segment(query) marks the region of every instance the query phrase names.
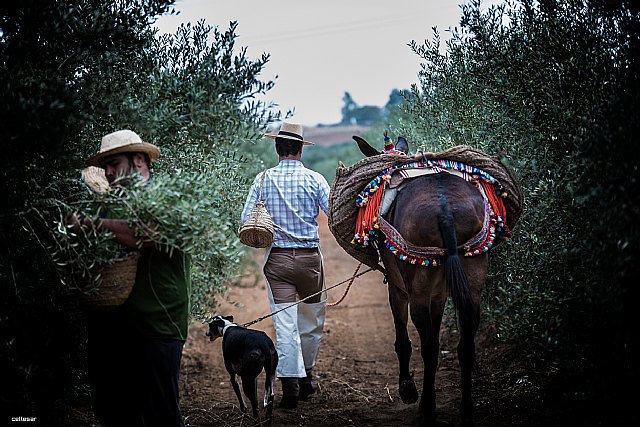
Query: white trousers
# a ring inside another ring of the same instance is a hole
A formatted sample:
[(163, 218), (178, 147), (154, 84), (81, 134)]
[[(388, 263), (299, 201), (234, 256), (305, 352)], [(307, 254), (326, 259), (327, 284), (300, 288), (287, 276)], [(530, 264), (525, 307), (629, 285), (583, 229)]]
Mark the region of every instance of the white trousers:
[[(276, 349), (278, 353), (278, 363), (276, 374), (277, 378), (290, 377), (302, 378), (306, 376), (306, 371), (314, 368), (322, 336), (326, 314), (326, 304), (327, 296), (325, 291), (321, 295), (321, 301), (317, 303), (275, 303), (268, 280), (265, 276), (269, 304), (272, 313), (278, 311), (272, 318), (276, 336)], [(265, 253), (263, 268), (266, 263), (270, 253), (270, 247)]]

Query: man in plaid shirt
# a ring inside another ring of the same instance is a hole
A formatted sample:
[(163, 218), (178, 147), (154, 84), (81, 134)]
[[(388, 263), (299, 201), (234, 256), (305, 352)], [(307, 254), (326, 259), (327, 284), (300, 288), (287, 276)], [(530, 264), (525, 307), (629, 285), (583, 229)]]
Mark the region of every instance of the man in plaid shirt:
[(267, 173), (262, 188), (262, 199), (274, 223), (274, 243), (266, 251), (263, 271), (267, 282), (268, 296), (272, 312), (289, 307), (273, 316), (279, 360), (276, 374), (281, 381), (283, 394), (280, 407), (289, 409), (296, 408), (299, 400), (305, 400), (316, 391), (316, 385), (312, 381), (312, 373), (322, 336), (326, 309), (326, 297), (321, 293), (297, 305), (290, 306), (298, 300), (322, 291), (324, 285), (322, 256), (320, 252), (317, 218), (320, 209), (328, 214), (329, 185), (322, 175), (305, 167), (300, 160), (303, 145), (314, 144), (303, 139), (303, 127), (298, 124), (283, 122), (278, 135), (266, 135), (275, 140), (275, 147), (279, 157), (279, 165), (257, 175), (249, 192), (242, 215), (243, 223), (258, 201), (263, 174)]

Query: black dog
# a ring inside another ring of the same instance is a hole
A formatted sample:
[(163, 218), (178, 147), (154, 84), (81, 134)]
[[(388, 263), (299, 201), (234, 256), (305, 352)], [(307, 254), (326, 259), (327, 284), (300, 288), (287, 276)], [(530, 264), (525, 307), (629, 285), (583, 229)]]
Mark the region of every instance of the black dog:
[(257, 377), (264, 367), (266, 375), (265, 385), (264, 404), (267, 420), (271, 419), (273, 407), (275, 376), (278, 359), (278, 355), (272, 340), (262, 331), (248, 329), (234, 324), (232, 316), (216, 316), (210, 323), (206, 335), (210, 337), (210, 341), (223, 337), (222, 347), (225, 366), (230, 376), (230, 381), (237, 396), (243, 413), (247, 413), (247, 408), (241, 394), (237, 380), (237, 375), (241, 377), (244, 393), (251, 402), (253, 415), (256, 420), (259, 415), (257, 399)]

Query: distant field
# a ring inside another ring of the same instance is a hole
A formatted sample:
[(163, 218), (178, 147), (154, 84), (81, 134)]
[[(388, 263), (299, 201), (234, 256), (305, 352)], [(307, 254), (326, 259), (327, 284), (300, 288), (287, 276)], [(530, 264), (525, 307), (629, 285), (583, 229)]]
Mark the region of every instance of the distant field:
[(362, 136), (367, 131), (367, 127), (361, 126), (322, 126), (305, 128), (304, 135), (305, 139), (314, 142), (315, 146), (310, 146), (303, 150), (302, 161), (308, 167), (322, 174), (331, 185), (335, 176), (335, 172), (339, 161), (348, 166), (363, 158), (363, 156), (351, 136), (358, 135)]
[(346, 126), (333, 126), (311, 127), (304, 128), (304, 134), (305, 140), (311, 141), (319, 145), (343, 144), (344, 143), (351, 142), (355, 143), (352, 138), (353, 135), (362, 135), (368, 128), (364, 126), (350, 125)]

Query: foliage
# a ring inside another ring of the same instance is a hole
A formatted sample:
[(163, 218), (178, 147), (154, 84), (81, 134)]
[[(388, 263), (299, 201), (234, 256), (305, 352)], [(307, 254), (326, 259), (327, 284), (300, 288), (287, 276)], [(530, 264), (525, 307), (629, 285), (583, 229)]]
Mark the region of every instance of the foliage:
[[(159, 14), (168, 12), (173, 1), (131, 0), (121, 2), (28, 0), (2, 5), (0, 17), (0, 107), (3, 148), (0, 185), (3, 202), (1, 210), (3, 250), (0, 259), (0, 334), (3, 345), (0, 357), (3, 381), (0, 403), (11, 407), (11, 413), (31, 414), (47, 425), (61, 424), (70, 397), (85, 393), (83, 316), (75, 301), (69, 298), (69, 287), (60, 286), (60, 275), (50, 257), (48, 235), (55, 222), (26, 221), (23, 213), (56, 208), (58, 223), (68, 207), (95, 207), (93, 198), (76, 185), (84, 159), (96, 152), (101, 135), (127, 127), (161, 148), (163, 157), (154, 164), (153, 187), (127, 194), (139, 215), (156, 215), (161, 206), (175, 205), (181, 209), (163, 211), (166, 221), (179, 223), (185, 218), (200, 218), (188, 223), (188, 231), (209, 239), (180, 242), (198, 254), (195, 291), (198, 313), (215, 303), (215, 295), (223, 290), (224, 278), (233, 273), (242, 250), (233, 234), (238, 220), (239, 202), (248, 188), (249, 179), (261, 166), (261, 151), (250, 148), (259, 128), (279, 116), (270, 114), (271, 106), (253, 101), (255, 94), (269, 90), (274, 82), (262, 82), (258, 77), (269, 56), (248, 60), (244, 50), (234, 53), (235, 23), (225, 32), (201, 23), (180, 28), (175, 35), (157, 36), (151, 25)], [(102, 200), (126, 195), (114, 193)], [(202, 203), (184, 204), (202, 198)]]
[(397, 89), (393, 89), (390, 95), (386, 105), (385, 108), (388, 109), (393, 106), (395, 106), (403, 104), (405, 99), (404, 98), (403, 93), (401, 90)]
[(370, 105), (360, 106), (354, 101), (349, 92), (345, 92), (343, 97), (344, 105), (341, 110), (342, 114), (341, 124), (358, 124), (367, 126), (381, 119), (384, 111), (379, 107)]
[(507, 152), (506, 161), (517, 170), (525, 191), (525, 209), (511, 243), (498, 248), (491, 260), (491, 274), (485, 294), (486, 314), (497, 323), (500, 337), (515, 339), (533, 352), (541, 367), (587, 379), (571, 386), (572, 391), (565, 391), (570, 399), (598, 396), (606, 399), (609, 388), (638, 374), (630, 363), (636, 343), (632, 335), (631, 281), (638, 273), (637, 253), (639, 240), (637, 167), (638, 163), (637, 139), (638, 131), (640, 20), (638, 5), (628, 1), (547, 0), (538, 2), (511, 0), (483, 11), (478, 0), (462, 7), (462, 18), (447, 45), (446, 54), (441, 53), (439, 35), (421, 45), (412, 42), (412, 49), (424, 60), (419, 76), (421, 85), (413, 87), (405, 109), (412, 119), (396, 126), (412, 141), (419, 141), (426, 151), (466, 143), (490, 153)]
[(345, 93), (342, 99), (344, 104), (341, 110), (342, 118), (341, 124), (350, 124), (351, 122), (350, 117), (352, 113), (358, 106), (353, 99), (349, 92), (345, 92)]
[(321, 144), (304, 148), (301, 160), (305, 166), (323, 175), (330, 186), (335, 178), (336, 167), (339, 161), (346, 165), (352, 164), (361, 159), (362, 155), (354, 142), (346, 142), (342, 143), (322, 145)]
[[(99, 277), (94, 275), (94, 268), (120, 258), (126, 254), (126, 248), (114, 242), (112, 233), (94, 225), (75, 232), (68, 223), (68, 218), (75, 213), (83, 217), (96, 218), (103, 216), (126, 219), (139, 235), (141, 245), (144, 239), (154, 242), (158, 249), (171, 252), (177, 249), (192, 255), (193, 264), (192, 293), (193, 313), (198, 319), (215, 312), (215, 297), (224, 291), (227, 277), (239, 270), (244, 250), (239, 244), (235, 232), (240, 224), (236, 209), (243, 203), (245, 194), (240, 190), (248, 185), (248, 180), (240, 174), (240, 164), (235, 154), (202, 160), (202, 169), (155, 173), (147, 184), (134, 177), (120, 177), (121, 184), (104, 193), (94, 193), (87, 188), (79, 188), (64, 201), (47, 198), (37, 199), (29, 211), (22, 216), (34, 233), (43, 234), (42, 229), (48, 233), (40, 238), (48, 243), (46, 249), (58, 271), (61, 283), (71, 291), (78, 289), (83, 292), (100, 286)], [(64, 183), (70, 186), (76, 185), (76, 181)], [(207, 159), (203, 153), (200, 159)]]
[[(407, 128), (407, 124), (412, 122), (412, 118), (405, 112), (405, 108), (406, 98), (410, 95), (409, 91), (400, 91), (394, 89), (391, 94), (389, 100), (384, 109), (385, 113), (381, 119), (373, 123), (362, 136), (370, 145), (379, 150), (384, 150), (384, 142), (383, 135), (385, 130), (388, 131), (388, 135), (393, 141), (397, 141), (399, 136), (408, 137), (404, 132)], [(423, 145), (411, 139), (408, 139), (410, 153), (414, 153), (421, 149), (425, 151)]]
[[(408, 119), (408, 115), (403, 111), (402, 107), (405, 101), (406, 92), (395, 89), (390, 93), (388, 102), (383, 108), (370, 106), (377, 111), (364, 121), (369, 124), (367, 130), (360, 136), (367, 140), (373, 147), (380, 150), (384, 149), (383, 136), (384, 130), (390, 130), (389, 134), (395, 141), (400, 134), (395, 134)], [(306, 166), (322, 174), (331, 186), (335, 176), (336, 166), (339, 161), (348, 167), (364, 157), (353, 140), (349, 138), (347, 142), (328, 145), (318, 145), (303, 149), (302, 161)], [(343, 123), (346, 114), (356, 116), (355, 111), (365, 111), (355, 103), (347, 91), (343, 98), (345, 105), (343, 109)], [(415, 144), (410, 150), (415, 151)], [(348, 109), (350, 105), (352, 110)]]

